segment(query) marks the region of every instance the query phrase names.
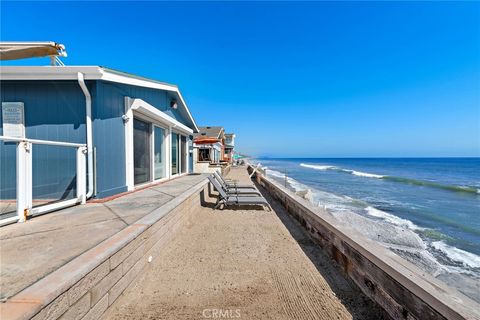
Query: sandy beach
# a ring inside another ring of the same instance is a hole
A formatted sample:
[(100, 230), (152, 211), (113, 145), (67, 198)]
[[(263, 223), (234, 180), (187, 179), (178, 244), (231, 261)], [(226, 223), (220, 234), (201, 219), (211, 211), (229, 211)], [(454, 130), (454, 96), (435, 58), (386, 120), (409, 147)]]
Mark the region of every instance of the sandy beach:
[[(312, 242), (296, 222), (287, 215), (283, 208), (265, 195), (272, 205), (274, 211), (240, 209), (216, 210), (212, 208), (214, 201), (211, 197), (181, 232), (152, 263), (151, 268), (129, 287), (104, 315), (102, 319), (192, 319), (215, 318), (268, 319), (378, 319), (387, 318), (382, 310), (376, 306), (343, 276), (332, 260), (323, 254), (319, 247)], [(229, 176), (245, 183), (249, 181), (245, 168), (232, 169)]]

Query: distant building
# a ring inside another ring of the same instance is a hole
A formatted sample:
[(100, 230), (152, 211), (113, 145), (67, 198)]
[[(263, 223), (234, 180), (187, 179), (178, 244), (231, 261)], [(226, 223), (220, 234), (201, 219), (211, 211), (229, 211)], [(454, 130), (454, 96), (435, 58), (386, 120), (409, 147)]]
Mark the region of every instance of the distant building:
[(225, 159), (225, 131), (223, 127), (217, 126), (208, 126), (204, 127), (199, 127), (199, 132), (194, 135), (194, 154), (193, 159), (195, 172), (211, 172), (221, 170), (222, 165), (226, 165), (228, 163)]
[(224, 146), (224, 160), (230, 163), (232, 163), (234, 159), (235, 138), (235, 134), (231, 133), (225, 133)]

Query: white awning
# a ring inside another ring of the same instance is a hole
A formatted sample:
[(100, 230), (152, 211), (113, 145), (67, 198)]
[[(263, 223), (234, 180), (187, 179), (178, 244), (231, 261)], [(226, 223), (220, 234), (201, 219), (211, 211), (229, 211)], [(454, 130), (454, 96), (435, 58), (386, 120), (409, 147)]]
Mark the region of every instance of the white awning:
[(170, 127), (175, 131), (189, 135), (193, 135), (193, 130), (178, 121), (141, 99), (137, 98), (133, 99), (129, 98), (128, 99), (129, 108), (134, 111), (140, 113), (145, 116), (152, 119), (157, 121)]
[(221, 151), (222, 145), (220, 142), (216, 142), (218, 143), (208, 144), (198, 144), (194, 143), (194, 148), (203, 149), (214, 149), (218, 151)]

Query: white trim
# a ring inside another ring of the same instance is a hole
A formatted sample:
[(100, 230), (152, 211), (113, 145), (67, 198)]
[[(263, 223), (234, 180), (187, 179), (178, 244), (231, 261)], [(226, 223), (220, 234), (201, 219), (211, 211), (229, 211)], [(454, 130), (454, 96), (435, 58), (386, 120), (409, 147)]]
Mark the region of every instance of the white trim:
[(141, 99), (136, 99), (130, 99), (131, 102), (130, 109), (140, 113), (147, 117), (159, 122), (160, 123), (173, 128), (175, 130), (188, 135), (193, 135), (193, 130), (181, 123), (177, 120), (163, 112), (146, 102)]
[(178, 87), (174, 85), (144, 78), (142, 78), (98, 66), (12, 66), (1, 66), (0, 73), (2, 80), (77, 80), (77, 73), (79, 72), (84, 74), (86, 80), (101, 80), (127, 84), (158, 89), (172, 91), (177, 91)]
[(132, 99), (128, 97), (125, 97), (125, 104), (126, 112), (124, 117), (125, 135), (125, 158), (126, 180), (126, 185), (128, 191), (134, 190), (134, 167), (133, 134), (133, 111), (128, 107), (132, 104)]
[(4, 136), (0, 136), (0, 140), (15, 142), (29, 142), (35, 144), (51, 145), (55, 146), (76, 147), (84, 147), (87, 145), (83, 144), (66, 142), (57, 141), (43, 140), (33, 139), (23, 138)]
[(31, 187), (32, 189), (31, 180), (31, 173), (32, 159), (31, 154), (32, 148), (30, 142), (19, 142), (17, 145), (16, 162), (16, 166), (17, 170), (16, 175), (16, 187), (17, 213), (17, 217), (19, 222), (25, 222), (26, 218), (31, 207)]
[(149, 181), (155, 181), (155, 170), (154, 166), (155, 154), (155, 144), (154, 129), (155, 125), (156, 124), (152, 123), (150, 125), (150, 174), (151, 172)]
[(17, 215), (11, 217), (3, 219), (0, 219), (0, 227), (6, 225), (14, 223), (19, 222), (19, 219)]
[[(191, 173), (190, 170), (190, 142), (191, 140), (189, 136), (186, 136), (186, 162), (187, 166), (186, 169), (186, 173)], [(192, 156), (193, 158), (193, 153)]]
[(163, 90), (175, 92), (184, 106), (188, 116), (193, 125), (195, 132), (199, 131), (198, 127), (178, 87), (174, 85), (131, 75), (113, 70), (97, 66), (0, 66), (0, 80), (77, 80), (79, 72), (83, 74), (85, 80), (101, 80), (131, 85)]
[[(166, 134), (165, 139), (166, 140), (165, 147), (167, 151), (166, 156), (166, 178), (171, 179), (171, 157), (169, 157), (170, 151), (166, 148), (170, 148), (170, 144), (169, 142), (171, 129), (173, 126), (187, 131), (194, 132), (190, 128), (186, 127), (175, 119), (169, 116), (141, 99), (133, 99), (125, 96), (125, 106), (126, 112), (124, 116), (125, 126), (125, 143), (126, 171), (126, 180), (127, 190), (131, 191), (137, 187), (134, 182), (134, 168), (133, 123), (133, 119), (136, 118), (151, 123), (160, 127), (165, 130)], [(151, 173), (150, 181), (155, 181), (154, 176), (154, 170)], [(152, 161), (153, 164), (153, 146), (151, 146)]]
[[(152, 123), (152, 139), (151, 137), (152, 143), (152, 181), (155, 182), (165, 180), (168, 178), (166, 169), (167, 165), (166, 158), (165, 142), (166, 132), (166, 128), (155, 123)], [(164, 176), (164, 177), (156, 179), (155, 174), (155, 128), (159, 128), (163, 130), (163, 138), (162, 151), (162, 155), (165, 167)]]
[(173, 178), (172, 177), (171, 163), (172, 159), (171, 152), (171, 136), (172, 130), (171, 126), (169, 126), (166, 132), (165, 140), (166, 156), (166, 165), (167, 163), (166, 169), (167, 169), (166, 173), (166, 177), (169, 179)]
[[(126, 112), (123, 118), (125, 122), (125, 148), (126, 170), (126, 183), (128, 191), (141, 188), (147, 185), (169, 180), (189, 173), (189, 168), (188, 137), (193, 134), (193, 130), (187, 127), (176, 120), (141, 99), (133, 99), (125, 96), (125, 104)], [(151, 141), (150, 145), (151, 151), (151, 173), (149, 181), (141, 184), (135, 185), (134, 180), (134, 146), (133, 135), (134, 133), (133, 122), (135, 118), (151, 124)], [(165, 161), (166, 169), (164, 178), (155, 179), (154, 160), (154, 127), (158, 127), (164, 130), (164, 143)], [(172, 174), (172, 151), (171, 146), (172, 132), (176, 133), (179, 137), (178, 148), (179, 157), (177, 158), (178, 164), (178, 174)], [(181, 138), (183, 135), (186, 139), (185, 160), (181, 156)], [(183, 161), (186, 163), (186, 172), (181, 174), (181, 165)]]
[[(180, 152), (180, 156), (182, 152), (182, 137), (185, 137), (185, 151), (184, 149), (185, 154), (181, 164), (181, 166), (184, 162), (185, 168), (185, 172), (181, 172), (183, 173), (187, 173), (188, 171), (188, 136), (184, 135), (181, 135), (180, 138), (180, 147), (181, 145)], [(181, 168), (180, 166), (180, 172), (181, 170), (182, 166)]]
[(86, 181), (86, 153), (87, 149), (82, 147), (77, 149), (76, 158), (77, 163), (76, 174), (76, 193), (78, 200), (81, 204), (86, 204), (86, 196), (87, 192), (86, 187), (87, 182)]
[[(16, 188), (17, 214), (15, 218), (10, 218), (5, 221), (0, 223), (0, 225), (16, 221), (21, 222), (25, 222), (27, 216), (44, 213), (59, 209), (79, 203), (85, 203), (86, 196), (85, 165), (85, 145), (81, 144), (54, 141), (30, 139), (0, 136), (0, 140), (9, 141), (13, 141), (17, 143), (16, 150)], [(33, 175), (32, 168), (32, 144), (38, 144), (60, 146), (73, 147), (77, 148), (76, 153), (76, 167), (77, 185), (76, 198), (68, 200), (63, 200), (33, 208), (32, 201), (32, 179)]]
[(65, 200), (44, 205), (37, 207), (31, 209), (31, 215), (33, 216), (43, 214), (68, 207), (81, 203), (79, 199), (77, 198), (72, 198), (74, 199)]
[[(177, 134), (178, 138), (178, 147), (177, 145), (178, 151), (178, 173), (173, 175), (172, 176), (172, 177), (176, 177), (181, 175), (190, 173), (189, 170), (189, 143), (188, 145), (189, 139), (190, 141), (189, 136), (185, 134), (175, 130), (173, 130), (173, 133)], [(182, 157), (181, 151), (182, 149), (182, 137), (185, 137), (185, 157)], [(185, 163), (185, 170), (187, 170), (183, 173), (181, 172), (182, 164)], [(170, 152), (171, 154), (171, 149)]]
[(78, 71), (77, 76), (77, 80), (79, 85), (84, 93), (86, 102), (85, 106), (86, 116), (86, 134), (87, 156), (87, 173), (88, 177), (87, 180), (88, 186), (86, 196), (86, 198), (90, 198), (93, 196), (95, 187), (96, 186), (93, 153), (93, 146), (92, 111), (92, 100), (91, 95), (88, 89), (84, 80), (84, 74)]
[(172, 148), (171, 148), (173, 145), (173, 133), (176, 134), (177, 140), (176, 150), (177, 156), (176, 154), (177, 164), (177, 173), (173, 174), (173, 173), (172, 169), (170, 173), (170, 178), (177, 177), (180, 173), (180, 167), (181, 169), (180, 162), (179, 152), (180, 150), (179, 141), (180, 133), (175, 131), (176, 130), (171, 130), (170, 139), (171, 144), (170, 145), (170, 156), (171, 154), (170, 161), (170, 168), (172, 168), (173, 162), (172, 163), (173, 155)]

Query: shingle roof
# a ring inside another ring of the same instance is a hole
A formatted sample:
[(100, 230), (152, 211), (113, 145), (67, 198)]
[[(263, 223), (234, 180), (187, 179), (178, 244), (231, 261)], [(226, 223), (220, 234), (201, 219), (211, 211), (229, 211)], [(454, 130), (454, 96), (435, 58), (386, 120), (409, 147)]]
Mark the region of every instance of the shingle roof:
[(223, 130), (224, 130), (223, 127), (217, 126), (206, 126), (204, 127), (199, 127), (199, 133), (195, 133), (194, 136), (194, 138), (201, 137), (206, 137), (219, 138)]

